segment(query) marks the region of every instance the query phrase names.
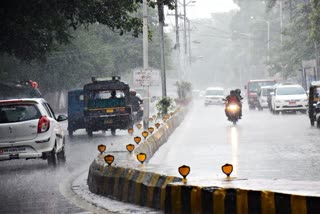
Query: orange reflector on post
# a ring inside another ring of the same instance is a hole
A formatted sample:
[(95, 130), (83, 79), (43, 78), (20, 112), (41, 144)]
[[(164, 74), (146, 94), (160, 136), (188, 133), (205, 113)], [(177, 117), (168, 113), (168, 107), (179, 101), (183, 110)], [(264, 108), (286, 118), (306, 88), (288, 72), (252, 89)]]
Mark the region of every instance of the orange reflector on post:
[(149, 133), (147, 131), (143, 131), (142, 134), (142, 136), (146, 139), (148, 137)]
[(112, 164), (114, 160), (114, 156), (112, 155), (108, 155), (104, 157), (105, 162), (109, 165), (111, 165)]
[(139, 144), (141, 141), (141, 137), (138, 136), (134, 137), (134, 139), (135, 143)]
[(98, 150), (101, 154), (106, 150), (106, 146), (102, 144), (101, 144), (99, 145), (98, 146)]
[(222, 170), (224, 174), (225, 174), (229, 177), (233, 170), (233, 165), (231, 164), (226, 163), (226, 164), (222, 166)]
[(144, 153), (139, 153), (138, 155), (137, 153), (137, 158), (140, 163), (143, 164), (147, 157), (148, 156)]

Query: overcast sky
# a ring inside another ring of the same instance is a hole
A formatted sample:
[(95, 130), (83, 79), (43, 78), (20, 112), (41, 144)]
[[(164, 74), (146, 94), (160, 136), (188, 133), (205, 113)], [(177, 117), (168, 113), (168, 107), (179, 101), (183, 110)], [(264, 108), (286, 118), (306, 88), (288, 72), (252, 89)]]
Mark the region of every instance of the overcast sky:
[[(238, 9), (237, 5), (233, 3), (233, 0), (196, 0), (196, 2), (191, 4), (195, 6), (187, 6), (187, 17), (190, 19), (205, 18), (209, 18), (211, 17), (211, 13), (229, 12), (231, 10)], [(190, 1), (192, 0), (186, 0), (186, 4)], [(184, 0), (180, 0), (181, 4)]]

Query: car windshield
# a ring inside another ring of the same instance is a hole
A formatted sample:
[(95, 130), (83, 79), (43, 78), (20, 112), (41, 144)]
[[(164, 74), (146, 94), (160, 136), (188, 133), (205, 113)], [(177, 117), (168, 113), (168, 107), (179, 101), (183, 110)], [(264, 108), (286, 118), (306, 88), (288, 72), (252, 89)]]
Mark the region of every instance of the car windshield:
[(264, 96), (268, 96), (272, 90), (272, 89), (267, 88), (263, 88), (262, 90), (261, 88), (261, 95)]
[(305, 94), (305, 90), (301, 87), (280, 87), (282, 88), (278, 88), (277, 91), (277, 95), (294, 95)]
[(275, 84), (275, 81), (261, 81), (257, 82), (249, 82), (248, 84), (248, 88), (249, 92), (257, 92), (261, 86), (271, 86)]
[(224, 95), (224, 91), (222, 90), (206, 90), (206, 95), (218, 95), (221, 96), (219, 95), (223, 96)]
[(6, 123), (19, 122), (24, 121), (37, 119), (41, 117), (41, 114), (38, 109), (35, 105), (31, 105), (21, 104), (15, 105), (9, 104), (11, 105), (1, 105), (0, 108), (0, 123)]

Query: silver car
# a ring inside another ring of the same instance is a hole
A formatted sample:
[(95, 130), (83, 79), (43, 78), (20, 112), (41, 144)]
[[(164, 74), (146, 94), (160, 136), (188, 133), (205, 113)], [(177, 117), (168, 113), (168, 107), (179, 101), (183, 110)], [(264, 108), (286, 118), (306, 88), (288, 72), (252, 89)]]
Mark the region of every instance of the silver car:
[(61, 121), (67, 120), (67, 116), (61, 115), (56, 118), (49, 104), (43, 98), (27, 98), (29, 99), (0, 100), (0, 161), (4, 160), (21, 159), (33, 159), (40, 158), (48, 161), (48, 165), (56, 165), (58, 161), (64, 163), (66, 159), (65, 156), (65, 136), (60, 124), (58, 123)]

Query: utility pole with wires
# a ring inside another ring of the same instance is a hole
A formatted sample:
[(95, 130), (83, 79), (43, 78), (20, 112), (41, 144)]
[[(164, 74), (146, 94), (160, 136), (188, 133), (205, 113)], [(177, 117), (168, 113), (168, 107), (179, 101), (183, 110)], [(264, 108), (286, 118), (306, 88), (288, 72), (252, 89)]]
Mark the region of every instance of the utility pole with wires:
[[(143, 67), (144, 71), (145, 71), (149, 69), (148, 58), (148, 19), (147, 4), (147, 0), (143, 0)], [(147, 96), (143, 97), (144, 101), (143, 103), (144, 107), (143, 121), (143, 125), (145, 129), (149, 127), (149, 96), (150, 98), (149, 90), (149, 86), (146, 86), (145, 89)]]
[(162, 93), (162, 97), (167, 97), (166, 82), (165, 62), (164, 49), (164, 34), (163, 30), (164, 24), (164, 6), (163, 1), (157, 1), (158, 7), (159, 25), (160, 39), (160, 43), (161, 61), (161, 77)]

